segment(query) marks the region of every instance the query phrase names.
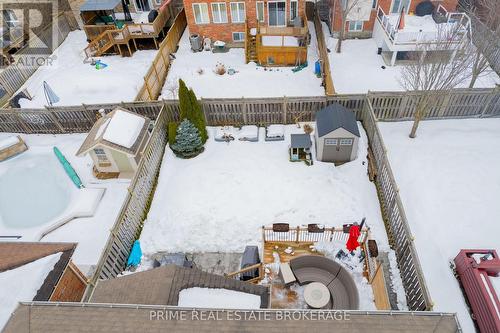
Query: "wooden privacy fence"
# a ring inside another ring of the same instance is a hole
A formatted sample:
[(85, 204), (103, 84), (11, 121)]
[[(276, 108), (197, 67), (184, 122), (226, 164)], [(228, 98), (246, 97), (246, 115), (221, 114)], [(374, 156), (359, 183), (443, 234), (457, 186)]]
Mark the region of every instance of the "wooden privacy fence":
[(323, 32), (322, 25), (320, 18), (319, 10), (316, 7), (314, 14), (314, 24), (316, 33), (317, 41), (318, 52), (320, 57), (320, 61), (322, 77), (325, 90), (325, 94), (328, 96), (336, 94), (335, 93), (330, 67), (328, 53), (325, 41), (325, 37)]
[[(76, 29), (77, 25), (76, 21), (64, 13), (60, 13), (54, 21), (56, 25), (55, 29), (52, 24), (48, 26), (34, 39), (30, 40), (30, 46), (25, 46), (15, 53), (15, 58), (21, 57), (17, 62), (4, 69), (0, 74), (0, 90), (5, 91), (5, 95), (0, 96), (0, 105), (6, 105), (8, 101), (40, 66), (49, 58), (50, 54), (39, 54), (39, 52), (33, 49), (37, 47), (43, 48), (47, 45), (52, 45), (52, 49), (57, 48), (64, 40), (70, 31)], [(36, 56), (36, 61), (31, 58), (30, 55)]]
[(428, 291), (415, 247), (413, 243), (413, 238), (399, 194), (399, 190), (391, 169), (382, 137), (378, 127), (376, 118), (369, 99), (365, 105), (365, 110), (362, 121), (367, 134), (374, 157), (374, 161), (377, 171), (376, 183), (387, 232), (391, 246), (394, 249), (407, 299), (408, 308), (412, 310), (432, 310), (432, 303)]
[(172, 26), (169, 30), (165, 38), (161, 43), (157, 54), (144, 78), (144, 83), (135, 99), (137, 101), (150, 101), (157, 100), (160, 95), (168, 73), (170, 62), (170, 54), (175, 52), (180, 39), (187, 25), (186, 15), (183, 8), (177, 15)]
[(165, 111), (161, 110), (157, 118), (149, 141), (145, 149), (136, 173), (128, 188), (128, 192), (118, 217), (111, 231), (105, 248), (97, 265), (96, 270), (90, 282), (89, 287), (86, 292), (85, 299), (88, 300), (98, 279), (107, 279), (115, 277), (125, 269), (126, 263), (134, 241), (138, 238), (145, 218), (160, 168), (167, 141), (167, 124), (165, 115)]
[[(208, 125), (236, 125), (257, 124), (263, 126), (270, 124), (290, 124), (300, 121), (314, 121), (316, 112), (328, 105), (336, 102), (355, 112), (358, 120), (362, 120), (366, 102), (369, 100), (377, 120), (390, 121), (411, 120), (414, 115), (416, 102), (419, 97), (417, 93), (395, 92), (387, 93), (383, 92), (371, 93), (366, 94), (352, 95), (340, 95), (317, 97), (246, 98), (234, 99), (200, 99)], [(177, 100), (164, 100), (160, 101), (138, 101), (134, 102), (56, 107), (41, 109), (0, 109), (0, 132), (25, 133), (61, 133), (88, 132), (94, 123), (99, 109), (109, 111), (119, 106), (153, 119), (157, 117), (162, 107), (165, 107), (167, 121), (179, 121), (179, 108)], [(460, 89), (439, 95), (435, 100), (435, 105), (428, 112), (427, 119), (491, 117), (500, 117), (500, 88), (492, 89)]]

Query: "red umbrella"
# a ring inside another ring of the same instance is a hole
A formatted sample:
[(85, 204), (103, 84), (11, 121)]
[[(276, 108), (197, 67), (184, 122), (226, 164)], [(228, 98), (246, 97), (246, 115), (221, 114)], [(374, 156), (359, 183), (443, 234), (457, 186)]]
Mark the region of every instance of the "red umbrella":
[(358, 239), (360, 235), (360, 227), (357, 225), (351, 225), (349, 233), (349, 237), (347, 241), (346, 246), (347, 250), (350, 252), (354, 251), (359, 246)]
[(398, 26), (398, 30), (403, 30), (405, 26), (405, 9), (403, 6), (399, 19)]

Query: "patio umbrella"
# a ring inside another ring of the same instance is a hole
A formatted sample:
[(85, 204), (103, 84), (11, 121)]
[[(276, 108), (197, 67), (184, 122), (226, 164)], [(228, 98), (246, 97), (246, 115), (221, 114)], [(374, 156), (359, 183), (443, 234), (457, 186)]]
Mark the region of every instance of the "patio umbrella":
[(43, 83), (44, 93), (47, 103), (51, 106), (55, 103), (59, 102), (60, 100), (59, 98), (45, 80)]
[(356, 223), (350, 226), (349, 235), (346, 245), (347, 250), (350, 252), (354, 251), (359, 246), (358, 239), (360, 235), (360, 229), (359, 225)]
[(398, 25), (398, 30), (403, 30), (405, 26), (405, 7), (403, 7), (399, 18)]

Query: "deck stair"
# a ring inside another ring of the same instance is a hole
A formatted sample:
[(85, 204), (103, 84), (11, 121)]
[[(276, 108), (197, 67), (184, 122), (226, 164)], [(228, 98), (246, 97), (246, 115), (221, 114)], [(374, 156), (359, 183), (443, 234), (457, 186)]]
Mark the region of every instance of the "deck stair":
[(142, 23), (138, 24), (134, 23), (130, 24), (126, 24), (120, 29), (109, 29), (104, 31), (92, 40), (84, 50), (86, 58), (87, 59), (101, 56), (107, 53), (112, 49), (121, 55), (124, 55), (121, 46), (125, 45), (128, 51), (128, 55), (132, 55), (132, 50), (130, 46), (130, 41), (133, 41), (136, 51), (137, 49), (136, 39), (142, 39), (149, 38), (153, 39), (156, 47), (158, 48), (158, 39), (163, 34), (164, 36), (164, 29), (169, 21), (170, 17), (170, 12), (167, 7), (160, 11), (153, 23)]

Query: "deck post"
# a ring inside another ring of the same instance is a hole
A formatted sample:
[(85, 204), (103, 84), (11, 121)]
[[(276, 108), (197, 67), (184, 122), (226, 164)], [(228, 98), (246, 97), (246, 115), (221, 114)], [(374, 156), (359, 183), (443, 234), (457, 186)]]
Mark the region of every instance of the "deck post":
[(296, 242), (299, 243), (299, 237), (300, 231), (301, 231), (299, 226), (297, 226), (296, 229)]
[(392, 57), (391, 60), (391, 66), (395, 66), (396, 58), (397, 60), (397, 55), (398, 51), (393, 51)]

